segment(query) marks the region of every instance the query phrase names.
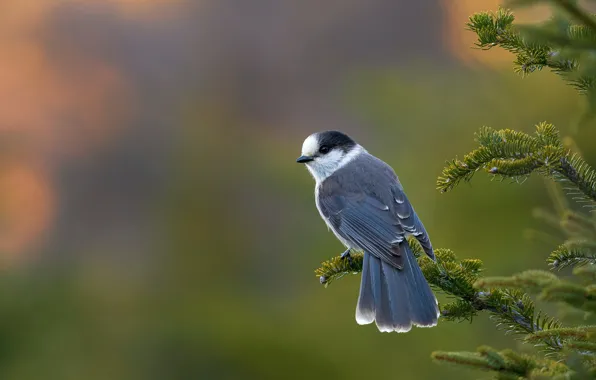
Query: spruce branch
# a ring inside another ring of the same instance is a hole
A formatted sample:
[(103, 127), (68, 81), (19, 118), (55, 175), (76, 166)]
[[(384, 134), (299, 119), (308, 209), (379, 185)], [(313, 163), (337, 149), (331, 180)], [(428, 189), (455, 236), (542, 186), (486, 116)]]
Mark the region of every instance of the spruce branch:
[(580, 326), (582, 327), (568, 328), (555, 328), (547, 330), (538, 331), (528, 335), (523, 339), (527, 342), (534, 343), (542, 341), (545, 339), (556, 339), (560, 340), (573, 338), (574, 341), (579, 340), (586, 341), (589, 337), (589, 333), (595, 328), (591, 326)]
[(592, 251), (576, 244), (561, 244), (556, 250), (551, 253), (547, 259), (548, 264), (554, 269), (559, 270), (571, 266), (578, 266), (590, 264), (596, 264), (596, 255), (593, 254)]
[[(535, 355), (521, 355), (510, 350), (500, 351), (484, 346), (473, 352), (434, 352), (433, 357), (436, 361), (493, 372), (496, 379), (596, 379), (596, 326), (576, 324), (564, 328), (560, 321), (537, 310), (534, 302), (527, 293), (536, 294), (539, 300), (572, 306), (576, 316), (591, 320), (596, 313), (596, 220), (570, 210), (567, 201), (560, 195), (564, 192), (582, 206), (596, 208), (596, 171), (581, 158), (576, 147), (560, 139), (557, 129), (552, 124), (540, 123), (534, 135), (508, 130), (495, 130), (484, 127), (476, 134), (477, 148), (464, 156), (447, 162), (437, 182), (437, 187), (442, 193), (451, 190), (461, 182), (468, 182), (481, 169), (497, 180), (510, 179), (520, 182), (535, 172), (551, 180), (550, 193), (556, 196), (557, 214), (541, 212), (536, 215), (561, 232), (566, 242), (551, 253), (547, 261), (554, 270), (574, 266), (573, 274), (580, 281), (568, 282), (547, 271), (531, 270), (507, 277), (477, 277), (472, 283), (465, 283), (471, 279), (455, 273), (449, 265), (463, 267), (454, 255), (445, 263), (420, 262), (427, 266), (423, 272), (431, 284), (456, 300), (442, 306), (442, 317), (455, 320), (470, 319), (484, 309), (498, 325), (511, 332), (525, 334), (524, 342), (540, 347), (558, 360), (542, 359)], [(575, 0), (509, 0), (507, 4), (523, 5), (549, 3), (563, 11), (554, 13), (553, 18), (538, 25), (516, 26), (514, 15), (508, 10), (478, 13), (470, 17), (467, 27), (478, 36), (476, 47), (486, 50), (498, 46), (515, 55), (514, 70), (522, 76), (547, 68), (561, 77), (588, 98), (590, 117), (596, 113), (596, 16), (580, 8)], [(464, 284), (458, 288), (449, 287), (457, 278)], [(443, 269), (450, 275), (441, 277)]]
[[(555, 318), (551, 317), (540, 311), (536, 311), (534, 303), (528, 295), (524, 293), (524, 289), (534, 293), (540, 293), (543, 288), (559, 284), (560, 280), (553, 273), (537, 270), (531, 270), (509, 277), (492, 277), (482, 278), (476, 281), (475, 287), (481, 289), (494, 289), (489, 293), (491, 298), (487, 298), (489, 306), (487, 309), (493, 313), (493, 318), (508, 329), (508, 331), (521, 334), (533, 334), (553, 329), (559, 329), (563, 325)], [(562, 347), (561, 339), (551, 339), (547, 334), (537, 345), (553, 352), (559, 351)]]
[(583, 193), (585, 197), (580, 196), (576, 200), (584, 200), (588, 198), (592, 200), (596, 200), (596, 171), (589, 166), (578, 154), (568, 153), (560, 158), (561, 162), (558, 180), (562, 182), (569, 182), (572, 186), (566, 188), (566, 190), (573, 191), (576, 189), (581, 193), (576, 193), (576, 195), (580, 195)]
[[(547, 67), (554, 73), (560, 76), (582, 94), (590, 95), (596, 83), (596, 74), (592, 68), (594, 59), (590, 54), (596, 47), (596, 33), (594, 17), (581, 9), (571, 1), (565, 0), (555, 0), (557, 4), (581, 24), (574, 24), (559, 17), (537, 25), (514, 25), (515, 17), (511, 11), (507, 9), (500, 8), (495, 12), (483, 12), (472, 15), (466, 25), (467, 29), (475, 33), (478, 39), (475, 44), (479, 49), (487, 50), (498, 46), (515, 55), (514, 64), (514, 71), (519, 74), (527, 75)], [(528, 0), (509, 2), (510, 5), (518, 5)]]
[(473, 319), (477, 314), (479, 310), (479, 307), (471, 302), (461, 299), (456, 300), (441, 306), (441, 316), (445, 319), (449, 321), (456, 321), (469, 320), (471, 323)]
[(579, 351), (586, 352), (596, 353), (596, 342), (588, 341), (584, 341), (570, 340), (565, 343), (565, 347), (570, 349)]
[[(556, 276), (549, 272), (537, 270), (529, 270), (513, 276), (507, 277), (491, 277), (479, 279), (474, 286), (479, 288), (516, 289), (528, 291), (539, 295), (539, 299), (551, 302), (564, 302), (578, 309), (590, 312), (596, 312), (596, 285), (589, 284), (588, 286), (562, 281)], [(549, 330), (557, 327), (552, 324), (546, 326), (542, 325), (537, 331)], [(581, 271), (586, 275), (594, 275), (596, 271), (591, 268), (590, 271)], [(560, 341), (555, 345), (560, 348)], [(526, 317), (532, 318), (531, 314)], [(527, 307), (534, 307), (532, 304)]]
[(321, 262), (321, 267), (315, 270), (315, 274), (319, 277), (320, 283), (326, 287), (335, 280), (339, 279), (348, 274), (357, 274), (362, 271), (363, 255), (362, 253), (355, 253), (350, 255), (350, 259), (343, 258), (339, 256), (334, 257), (322, 263)]
[(526, 372), (518, 363), (512, 362), (507, 362), (505, 357), (492, 349), (488, 352), (488, 348), (484, 347), (475, 353), (467, 352), (444, 352), (440, 351), (432, 353), (432, 358), (437, 361), (447, 363), (461, 365), (476, 369), (481, 369), (487, 371), (492, 371), (499, 372), (504, 375), (509, 375), (511, 378), (516, 379), (520, 376), (524, 376)]
[[(408, 242), (418, 257), (417, 260), (426, 279), (434, 289), (457, 299), (445, 305), (441, 305), (441, 316), (447, 320), (455, 321), (470, 320), (481, 311), (488, 311), (498, 326), (508, 331), (525, 335), (531, 333), (548, 329), (562, 327), (559, 321), (536, 310), (533, 302), (530, 297), (519, 289), (512, 289), (492, 288), (487, 291), (478, 291), (475, 285), (482, 284), (483, 279), (479, 279), (482, 269), (482, 261), (475, 259), (468, 259), (458, 260), (454, 252), (448, 249), (439, 249), (435, 250), (436, 262), (421, 254), (421, 249), (414, 237), (408, 237)], [(354, 254), (351, 261), (338, 256), (322, 263), (315, 273), (320, 279), (321, 283), (326, 286), (330, 283), (348, 274), (356, 274), (362, 271), (362, 255)], [(548, 272), (536, 271), (527, 273), (534, 273), (535, 282), (539, 279), (542, 283), (551, 282), (557, 277)], [(555, 351), (562, 349), (561, 342), (545, 340), (542, 345), (547, 349)]]
[(541, 291), (544, 287), (559, 283), (559, 278), (552, 273), (540, 270), (528, 270), (509, 277), (487, 277), (480, 279), (475, 283), (475, 287), (480, 289), (495, 288), (503, 288), (528, 290), (533, 293)]
[[(551, 317), (540, 311), (536, 311), (534, 303), (528, 295), (517, 289), (495, 289), (489, 292), (479, 292), (479, 296), (483, 299), (485, 309), (491, 312), (492, 319), (496, 321), (498, 327), (505, 328), (508, 333), (529, 334), (545, 330), (562, 327), (561, 323), (555, 318)], [(556, 352), (562, 348), (561, 342), (557, 340), (546, 339), (539, 345), (547, 350)]]
[(432, 358), (437, 361), (461, 365), (477, 369), (481, 369), (491, 371), (501, 371), (505, 369), (504, 366), (495, 363), (495, 360), (490, 360), (485, 356), (478, 353), (460, 352), (448, 352), (439, 351), (432, 353)]
[(565, 149), (556, 129), (552, 124), (542, 122), (536, 125), (536, 131), (534, 135), (506, 129), (502, 130), (495, 130), (484, 126), (476, 135), (476, 140), (480, 146), (464, 156), (463, 160), (456, 159), (448, 162), (437, 180), (437, 189), (443, 192), (450, 191), (462, 181), (470, 181), (475, 173), (479, 170), (483, 170), (491, 175), (500, 177), (517, 179), (524, 178), (534, 172), (563, 183), (564, 189), (579, 203), (588, 203), (588, 207), (596, 206), (596, 171), (587, 164), (578, 154), (574, 154)]
[(477, 352), (449, 352), (437, 351), (432, 354), (432, 358), (438, 362), (495, 372), (499, 379), (505, 379), (536, 378), (535, 375), (539, 374), (546, 376), (564, 375), (570, 372), (569, 368), (563, 364), (552, 360), (546, 359), (540, 360), (531, 356), (517, 353), (511, 350), (497, 351), (490, 347), (486, 346), (482, 346), (477, 349)]
[(567, 282), (560, 282), (560, 283), (546, 287), (540, 295), (541, 299), (552, 302), (564, 302), (576, 308), (592, 312), (596, 312), (596, 290), (595, 286), (588, 286), (586, 287), (578, 284)]
[(475, 45), (481, 49), (487, 50), (492, 48), (498, 46), (516, 55), (515, 66), (515, 71), (522, 74), (528, 74), (540, 70), (545, 67), (548, 67), (559, 72), (564, 70), (568, 71), (573, 70), (574, 66), (558, 60), (550, 47), (545, 44), (529, 41), (523, 37), (519, 31), (513, 24), (515, 17), (509, 9), (500, 8), (495, 12), (483, 12), (472, 15), (466, 25), (467, 29), (477, 34), (478, 40)]

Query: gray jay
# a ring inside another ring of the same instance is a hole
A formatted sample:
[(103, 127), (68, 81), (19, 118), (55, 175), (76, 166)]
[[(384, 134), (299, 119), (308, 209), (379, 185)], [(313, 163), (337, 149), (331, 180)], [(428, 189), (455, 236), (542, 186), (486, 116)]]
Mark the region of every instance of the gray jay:
[(341, 256), (349, 259), (350, 250), (362, 251), (364, 255), (360, 291), (356, 309), (356, 320), (359, 325), (375, 322), (380, 332), (408, 332), (412, 326), (431, 327), (437, 324), (439, 313), (437, 301), (421, 271), (405, 237), (412, 234), (419, 242), (430, 259), (436, 259), (426, 230), (412, 207), (396, 174), (388, 164), (370, 154), (350, 137), (338, 131), (325, 131), (309, 135), (303, 143), (301, 156), (297, 159), (297, 163), (304, 163), (315, 180), (315, 203), (323, 219), (336, 236), (348, 248)]

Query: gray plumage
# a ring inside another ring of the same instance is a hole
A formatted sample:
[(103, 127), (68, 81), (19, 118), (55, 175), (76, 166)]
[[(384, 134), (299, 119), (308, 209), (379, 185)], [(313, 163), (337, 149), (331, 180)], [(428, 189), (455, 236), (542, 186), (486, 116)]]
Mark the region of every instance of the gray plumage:
[(335, 235), (349, 248), (364, 251), (361, 285), (356, 314), (357, 323), (362, 324), (376, 322), (380, 331), (409, 331), (412, 325), (427, 327), (436, 325), (439, 313), (436, 299), (422, 273), (405, 237), (410, 234), (416, 237), (429, 257), (434, 260), (434, 253), (427, 232), (409, 202), (393, 169), (384, 162), (362, 150), (358, 155), (317, 184), (316, 201), (319, 211)]

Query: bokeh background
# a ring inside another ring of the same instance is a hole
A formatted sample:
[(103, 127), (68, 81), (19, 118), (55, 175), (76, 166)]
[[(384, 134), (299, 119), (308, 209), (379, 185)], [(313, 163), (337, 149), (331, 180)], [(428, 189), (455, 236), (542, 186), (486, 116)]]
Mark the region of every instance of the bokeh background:
[[(438, 194), (434, 185), (445, 161), (474, 147), (473, 132), (483, 125), (532, 131), (534, 123), (547, 120), (574, 137), (589, 162), (596, 162), (595, 129), (573, 127), (582, 109), (582, 99), (553, 75), (544, 71), (523, 79), (512, 73), (510, 54), (471, 49), (475, 37), (463, 27), (470, 13), (497, 8), (498, 0), (344, 0), (340, 1), (286, 0), (27, 0), (0, 2), (0, 376), (4, 379), (363, 379), (475, 379), (483, 375), (434, 365), (428, 355), (434, 350), (474, 350), (476, 346), (518, 347), (514, 339), (499, 332), (484, 314), (471, 323), (443, 323), (432, 329), (415, 329), (407, 334), (380, 334), (374, 326), (358, 326), (353, 319), (360, 277), (352, 276), (323, 289), (313, 272), (320, 262), (343, 251), (319, 217), (313, 202), (313, 181), (303, 167), (294, 163), (306, 135), (324, 129), (342, 129), (394, 167), (437, 247), (450, 247), (461, 257), (483, 258), (489, 275), (505, 275), (530, 267), (544, 268), (544, 259), (558, 239), (527, 239), (527, 229), (545, 229), (532, 215), (533, 208), (551, 206), (541, 178), (532, 178), (523, 185), (490, 182), (484, 175), (448, 194)], [(548, 17), (548, 10), (535, 8), (518, 13), (522, 20), (533, 21)]]

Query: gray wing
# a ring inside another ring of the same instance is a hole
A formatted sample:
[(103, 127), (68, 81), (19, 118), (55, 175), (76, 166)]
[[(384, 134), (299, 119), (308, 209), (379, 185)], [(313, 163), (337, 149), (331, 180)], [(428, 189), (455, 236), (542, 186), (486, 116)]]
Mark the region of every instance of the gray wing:
[(389, 263), (396, 268), (403, 269), (403, 264), (400, 249), (400, 244), (404, 239), (404, 231), (397, 217), (391, 213), (389, 207), (378, 200), (363, 193), (338, 194), (323, 193), (319, 192), (319, 205), (322, 213), (336, 232), (345, 240), (351, 243), (352, 247), (357, 247)]
[[(410, 234), (416, 237), (429, 257), (434, 260), (434, 253), (427, 232), (412, 207), (406, 196), (400, 183), (391, 169), (387, 167), (389, 171), (383, 174), (389, 175), (383, 179), (391, 184), (389, 189), (376, 189), (370, 183), (371, 178), (340, 178), (342, 172), (335, 177), (331, 176), (322, 184), (319, 190), (319, 206), (323, 215), (336, 232), (349, 242), (398, 268), (403, 268), (403, 262), (400, 245), (404, 240), (406, 235)], [(343, 187), (339, 184), (349, 184)]]
[(434, 251), (427, 232), (419, 218), (408, 200), (402, 187), (396, 177), (396, 185), (392, 187), (393, 200), (395, 201), (395, 212), (401, 223), (401, 225), (405, 232), (416, 237), (425, 252), (431, 259), (435, 260)]

